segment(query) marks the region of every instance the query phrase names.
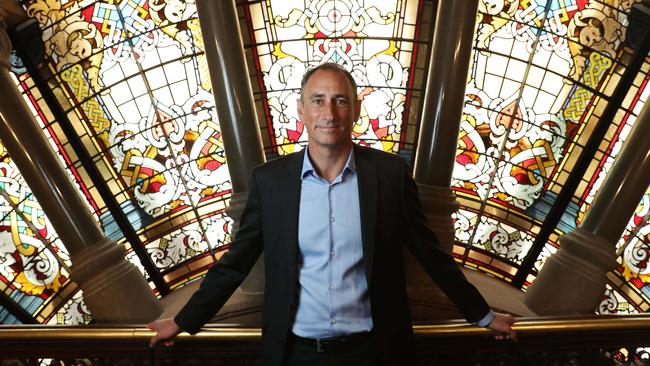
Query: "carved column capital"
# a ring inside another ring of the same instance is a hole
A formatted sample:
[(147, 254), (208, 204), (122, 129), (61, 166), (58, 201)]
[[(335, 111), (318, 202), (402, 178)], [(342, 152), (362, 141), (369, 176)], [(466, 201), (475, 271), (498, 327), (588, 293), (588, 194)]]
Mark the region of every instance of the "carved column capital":
[(560, 237), (561, 248), (553, 256), (549, 257), (534, 283), (528, 290), (525, 296), (525, 304), (538, 315), (581, 314), (593, 313), (602, 296), (606, 281), (606, 273), (617, 267), (616, 252), (611, 242), (580, 227), (570, 233)]
[(125, 259), (125, 248), (106, 237), (72, 256), (73, 270), (70, 275), (72, 280), (79, 284), (83, 292), (83, 297), (95, 320), (100, 323), (142, 323), (151, 321), (162, 313), (162, 306), (152, 295), (148, 284), (143, 278), (137, 267)]

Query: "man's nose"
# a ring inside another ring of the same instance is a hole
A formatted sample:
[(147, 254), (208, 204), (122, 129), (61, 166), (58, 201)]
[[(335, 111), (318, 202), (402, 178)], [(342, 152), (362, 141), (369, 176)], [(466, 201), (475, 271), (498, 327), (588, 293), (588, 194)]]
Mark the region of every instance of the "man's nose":
[(331, 120), (334, 118), (335, 114), (335, 109), (336, 107), (334, 102), (332, 101), (327, 101), (323, 109), (323, 116), (322, 114), (323, 119)]

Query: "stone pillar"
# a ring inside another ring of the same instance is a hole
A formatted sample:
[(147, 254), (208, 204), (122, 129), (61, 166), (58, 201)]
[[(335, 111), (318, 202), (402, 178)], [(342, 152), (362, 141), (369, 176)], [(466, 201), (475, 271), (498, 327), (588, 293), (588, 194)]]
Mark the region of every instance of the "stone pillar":
[(422, 202), (430, 218), (430, 223), (438, 235), (442, 245), (450, 252), (453, 245), (454, 231), (450, 215), (457, 210), (458, 206), (450, 186), (455, 159), (457, 143), (463, 107), (466, 82), (471, 53), (477, 8), (478, 4), (476, 0), (439, 0), (435, 29), (426, 87), (426, 91), (414, 169), (414, 177), (419, 186)]
[[(450, 186), (454, 165), (470, 59), (478, 4), (477, 0), (439, 0), (433, 41), (426, 86), (426, 90), (415, 162), (414, 177), (417, 182), (424, 211), (443, 248), (451, 253), (454, 241), (454, 231), (451, 214), (457, 210), (459, 205)], [(439, 307), (450, 307), (448, 300), (440, 294), (439, 290), (431, 285), (427, 275), (420, 266), (411, 264), (415, 259), (407, 251), (406, 256), (407, 279), (410, 299), (424, 303), (434, 303)], [(439, 310), (434, 311), (426, 310), (426, 306), (419, 309), (413, 309), (415, 319), (422, 318), (431, 319)]]
[(596, 309), (605, 290), (606, 274), (618, 266), (615, 246), (638, 205), (650, 182), (650, 140), (647, 133), (650, 128), (650, 104), (646, 103), (601, 189), (597, 194), (582, 223), (576, 230), (560, 237), (560, 249), (548, 259), (534, 282), (525, 295), (525, 304), (539, 315), (592, 314)]
[[(227, 212), (235, 222), (235, 232), (248, 194), (248, 179), (252, 168), (264, 162), (264, 157), (258, 123), (240, 29), (234, 0), (215, 1), (211, 0), (197, 0), (196, 2), (210, 75), (217, 112), (232, 185), (233, 193)], [(264, 278), (263, 261), (260, 259), (240, 288), (246, 292), (256, 293), (263, 292)]]
[(125, 259), (125, 249), (104, 237), (83, 200), (75, 188), (32, 115), (28, 106), (14, 84), (9, 69), (9, 55), (12, 47), (4, 23), (0, 23), (0, 87), (3, 91), (0, 100), (0, 139), (27, 182), (71, 256), (71, 278), (82, 288), (84, 299), (93, 316), (100, 323), (124, 323), (145, 322), (155, 319), (162, 311), (148, 284), (137, 268)]

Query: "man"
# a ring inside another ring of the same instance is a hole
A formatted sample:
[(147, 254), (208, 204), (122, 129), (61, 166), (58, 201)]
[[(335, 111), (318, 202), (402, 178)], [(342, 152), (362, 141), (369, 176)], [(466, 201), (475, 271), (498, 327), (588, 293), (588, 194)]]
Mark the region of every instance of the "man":
[(229, 251), (211, 268), (197, 291), (175, 318), (155, 321), (147, 326), (158, 333), (151, 340), (152, 346), (160, 342), (168, 346), (181, 330), (194, 334), (213, 316), (240, 284), (263, 250), (265, 261), (265, 302), (263, 312), (263, 359), (265, 365), (408, 365), (415, 364), (411, 324), (405, 285), (402, 253), (403, 245), (407, 245), (431, 276), (470, 321), (494, 330), (497, 338), (516, 338), (516, 333), (510, 328), (515, 320), (511, 315), (493, 313), (475, 287), (467, 281), (453, 259), (439, 247), (437, 239), (426, 223), (415, 185), (403, 160), (390, 154), (354, 145), (351, 138), (352, 125), (359, 118), (360, 106), (353, 77), (337, 64), (323, 64), (305, 73), (298, 102), (298, 113), (308, 131), (308, 147), (301, 152), (277, 159), (254, 169), (251, 175), (249, 198), (241, 218), (239, 229)]

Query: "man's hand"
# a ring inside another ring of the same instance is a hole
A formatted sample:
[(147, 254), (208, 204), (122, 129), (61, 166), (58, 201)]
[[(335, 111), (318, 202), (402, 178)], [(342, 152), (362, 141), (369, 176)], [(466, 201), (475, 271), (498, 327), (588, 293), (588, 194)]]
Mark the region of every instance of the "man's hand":
[(182, 332), (182, 331), (172, 318), (163, 319), (157, 320), (146, 325), (147, 328), (157, 332), (155, 336), (150, 340), (150, 347), (155, 347), (159, 343), (165, 346), (173, 346), (173, 338), (177, 335)]
[(517, 336), (516, 331), (512, 330), (512, 325), (516, 322), (516, 318), (509, 314), (495, 313), (495, 317), (492, 321), (487, 327), (493, 331), (495, 339), (500, 340), (507, 339), (516, 340)]

